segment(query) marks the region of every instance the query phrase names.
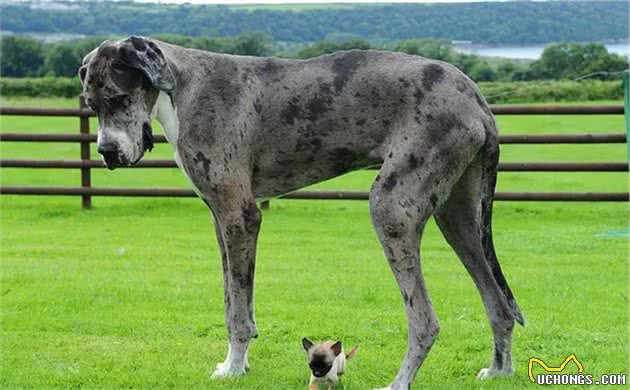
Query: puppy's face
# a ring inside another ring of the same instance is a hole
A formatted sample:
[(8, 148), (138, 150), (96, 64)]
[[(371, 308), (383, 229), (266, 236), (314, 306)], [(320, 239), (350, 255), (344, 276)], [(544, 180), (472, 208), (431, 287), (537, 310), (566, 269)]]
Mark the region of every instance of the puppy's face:
[(325, 377), (330, 371), (332, 369), (335, 358), (341, 353), (342, 347), (341, 342), (327, 342), (315, 345), (308, 339), (304, 338), (302, 342), (303, 347), (308, 354), (309, 366), (314, 377), (320, 378)]

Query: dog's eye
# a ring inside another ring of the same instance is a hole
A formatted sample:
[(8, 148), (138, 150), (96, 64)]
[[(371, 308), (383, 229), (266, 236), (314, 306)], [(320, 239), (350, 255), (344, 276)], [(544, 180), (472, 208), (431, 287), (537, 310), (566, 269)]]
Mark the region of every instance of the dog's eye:
[(124, 104), (127, 95), (116, 95), (106, 99), (106, 102), (108, 106), (120, 106)]
[(128, 106), (128, 102), (127, 95), (126, 95), (120, 94), (122, 95), (117, 95), (110, 97), (104, 99), (104, 103), (108, 110), (123, 110), (127, 108)]
[(329, 368), (328, 369), (332, 367), (332, 363), (328, 364), (329, 363), (324, 363), (320, 362), (314, 363), (312, 362), (308, 364), (311, 369), (317, 369), (321, 370), (325, 368)]

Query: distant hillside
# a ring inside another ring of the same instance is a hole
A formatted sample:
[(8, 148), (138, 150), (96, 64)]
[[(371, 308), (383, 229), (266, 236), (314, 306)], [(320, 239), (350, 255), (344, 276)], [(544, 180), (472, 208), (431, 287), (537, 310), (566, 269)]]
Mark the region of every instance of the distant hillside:
[(444, 38), (452, 40), (470, 40), (476, 43), (499, 44), (532, 44), (556, 41), (597, 41), (626, 39), (628, 35), (628, 1), (618, 1), (465, 3), (455, 4), (414, 4), (335, 6), (329, 8), (307, 7), (302, 8), (256, 7), (234, 7), (215, 5), (162, 5), (145, 3), (92, 1), (78, 2), (27, 2), (14, 3), (3, 2), (0, 8), (2, 19), (2, 30), (17, 33), (67, 33), (93, 35), (100, 34), (141, 34), (172, 33), (190, 35), (233, 36), (245, 31), (258, 30), (268, 32), (275, 41), (298, 42), (310, 42), (326, 39), (361, 37), (372, 40), (396, 40), (420, 37)]

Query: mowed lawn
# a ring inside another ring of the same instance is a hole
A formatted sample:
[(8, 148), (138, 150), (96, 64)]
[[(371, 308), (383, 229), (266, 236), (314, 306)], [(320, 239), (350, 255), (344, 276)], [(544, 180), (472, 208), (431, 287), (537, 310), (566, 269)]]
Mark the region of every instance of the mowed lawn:
[[(355, 361), (351, 361), (342, 386), (348, 389), (367, 389), (387, 385), (396, 373), (406, 346), (406, 324), (401, 297), (370, 225), (367, 202), (275, 200), (263, 216), (256, 275), (256, 315), (260, 337), (252, 342), (248, 376), (215, 382), (208, 376), (226, 352), (221, 266), (209, 211), (196, 199), (93, 198), (94, 209), (82, 211), (79, 198), (1, 196), (0, 381), (1, 388), (131, 388), (304, 389), (308, 383), (308, 367), (299, 339), (341, 339), (346, 346), (361, 345)], [(515, 377), (484, 382), (474, 379), (479, 369), (491, 363), (492, 337), (478, 293), (461, 264), (431, 221), (422, 240), (422, 262), (425, 278), (443, 329), (412, 388), (495, 389), (535, 387), (527, 377), (528, 358), (535, 356), (552, 367), (573, 352), (596, 380), (603, 373), (629, 373), (628, 270), (628, 207), (626, 203), (496, 202), (494, 217), (495, 242), (506, 276), (529, 323), (514, 330)], [(501, 191), (628, 191), (627, 173), (501, 173), (498, 185)], [(623, 132), (621, 116), (506, 116), (498, 119), (503, 134), (532, 133)], [(609, 145), (541, 146), (503, 146), (501, 161), (627, 161), (626, 144)], [(186, 187), (186, 180), (177, 169), (120, 169), (113, 172), (94, 169), (94, 186)], [(2, 185), (80, 185), (78, 170), (1, 169)], [(2, 158), (78, 159), (78, 144), (1, 143)], [(78, 132), (78, 119), (6, 117), (0, 117), (2, 132)], [(315, 186), (316, 188), (366, 190), (376, 172), (358, 172)], [(75, 100), (56, 99), (5, 99), (1, 105), (75, 107)], [(161, 143), (146, 158), (172, 158), (170, 146)]]

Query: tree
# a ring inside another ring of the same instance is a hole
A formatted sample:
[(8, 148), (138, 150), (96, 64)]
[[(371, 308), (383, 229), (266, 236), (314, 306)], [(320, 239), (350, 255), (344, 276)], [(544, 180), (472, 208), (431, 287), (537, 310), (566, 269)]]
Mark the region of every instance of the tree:
[[(628, 61), (619, 55), (608, 53), (606, 47), (597, 43), (582, 44), (572, 43), (560, 43), (546, 46), (540, 58), (531, 64), (531, 69), (534, 75), (538, 76), (545, 79), (575, 79), (592, 73), (601, 72), (615, 72), (622, 71), (628, 68)], [(614, 75), (609, 75), (603, 74), (598, 78), (614, 78)]]
[(71, 46), (64, 44), (59, 45), (54, 45), (49, 49), (45, 59), (44, 68), (44, 73), (48, 75), (63, 77), (72, 77), (76, 75), (79, 67), (80, 67), (82, 59), (76, 53)]
[(444, 40), (426, 39), (414, 39), (410, 40), (406, 40), (402, 41), (396, 46), (394, 50), (409, 54), (418, 55), (436, 60), (449, 61), (455, 56), (453, 45), (448, 41)]
[(300, 50), (295, 56), (299, 58), (312, 58), (320, 55), (332, 53), (341, 50), (364, 49), (368, 49), (373, 48), (368, 41), (361, 39), (353, 39), (351, 40), (342, 42), (320, 41)]
[(82, 61), (85, 56), (93, 50), (100, 46), (104, 41), (109, 40), (116, 40), (122, 38), (121, 36), (93, 36), (95, 37), (86, 38), (78, 40), (74, 40), (67, 43), (73, 47), (74, 55)]
[(485, 62), (478, 62), (473, 66), (468, 74), (470, 78), (477, 82), (486, 81), (494, 81), (496, 77), (495, 72), (489, 64)]
[(237, 36), (230, 50), (232, 54), (257, 56), (266, 56), (271, 54), (271, 39), (269, 35), (263, 32), (254, 31), (252, 32), (245, 32)]
[(511, 81), (512, 79), (512, 75), (516, 72), (517, 68), (517, 67), (514, 63), (510, 62), (505, 62), (500, 64), (497, 68), (496, 75), (496, 79), (502, 81)]
[(41, 43), (31, 38), (16, 36), (5, 36), (0, 39), (0, 52), (2, 56), (0, 63), (0, 75), (7, 77), (26, 77), (39, 75), (44, 59)]
[(357, 4), (347, 7), (318, 7), (298, 11), (254, 5), (254, 10), (226, 6), (189, 4), (169, 5), (128, 1), (100, 1), (60, 2), (74, 5), (66, 7), (34, 7), (27, 1), (0, 1), (3, 30), (19, 32), (98, 34), (137, 34), (150, 35), (158, 33), (182, 34), (190, 36), (234, 36), (245, 31), (266, 31), (277, 41), (308, 43), (330, 38), (338, 41), (350, 38), (401, 40), (419, 37), (438, 37), (450, 40), (469, 40), (476, 43), (497, 44), (530, 44), (565, 41), (596, 41), (628, 39), (628, 1), (541, 1), (463, 2), (459, 4), (401, 4), (365, 6)]

